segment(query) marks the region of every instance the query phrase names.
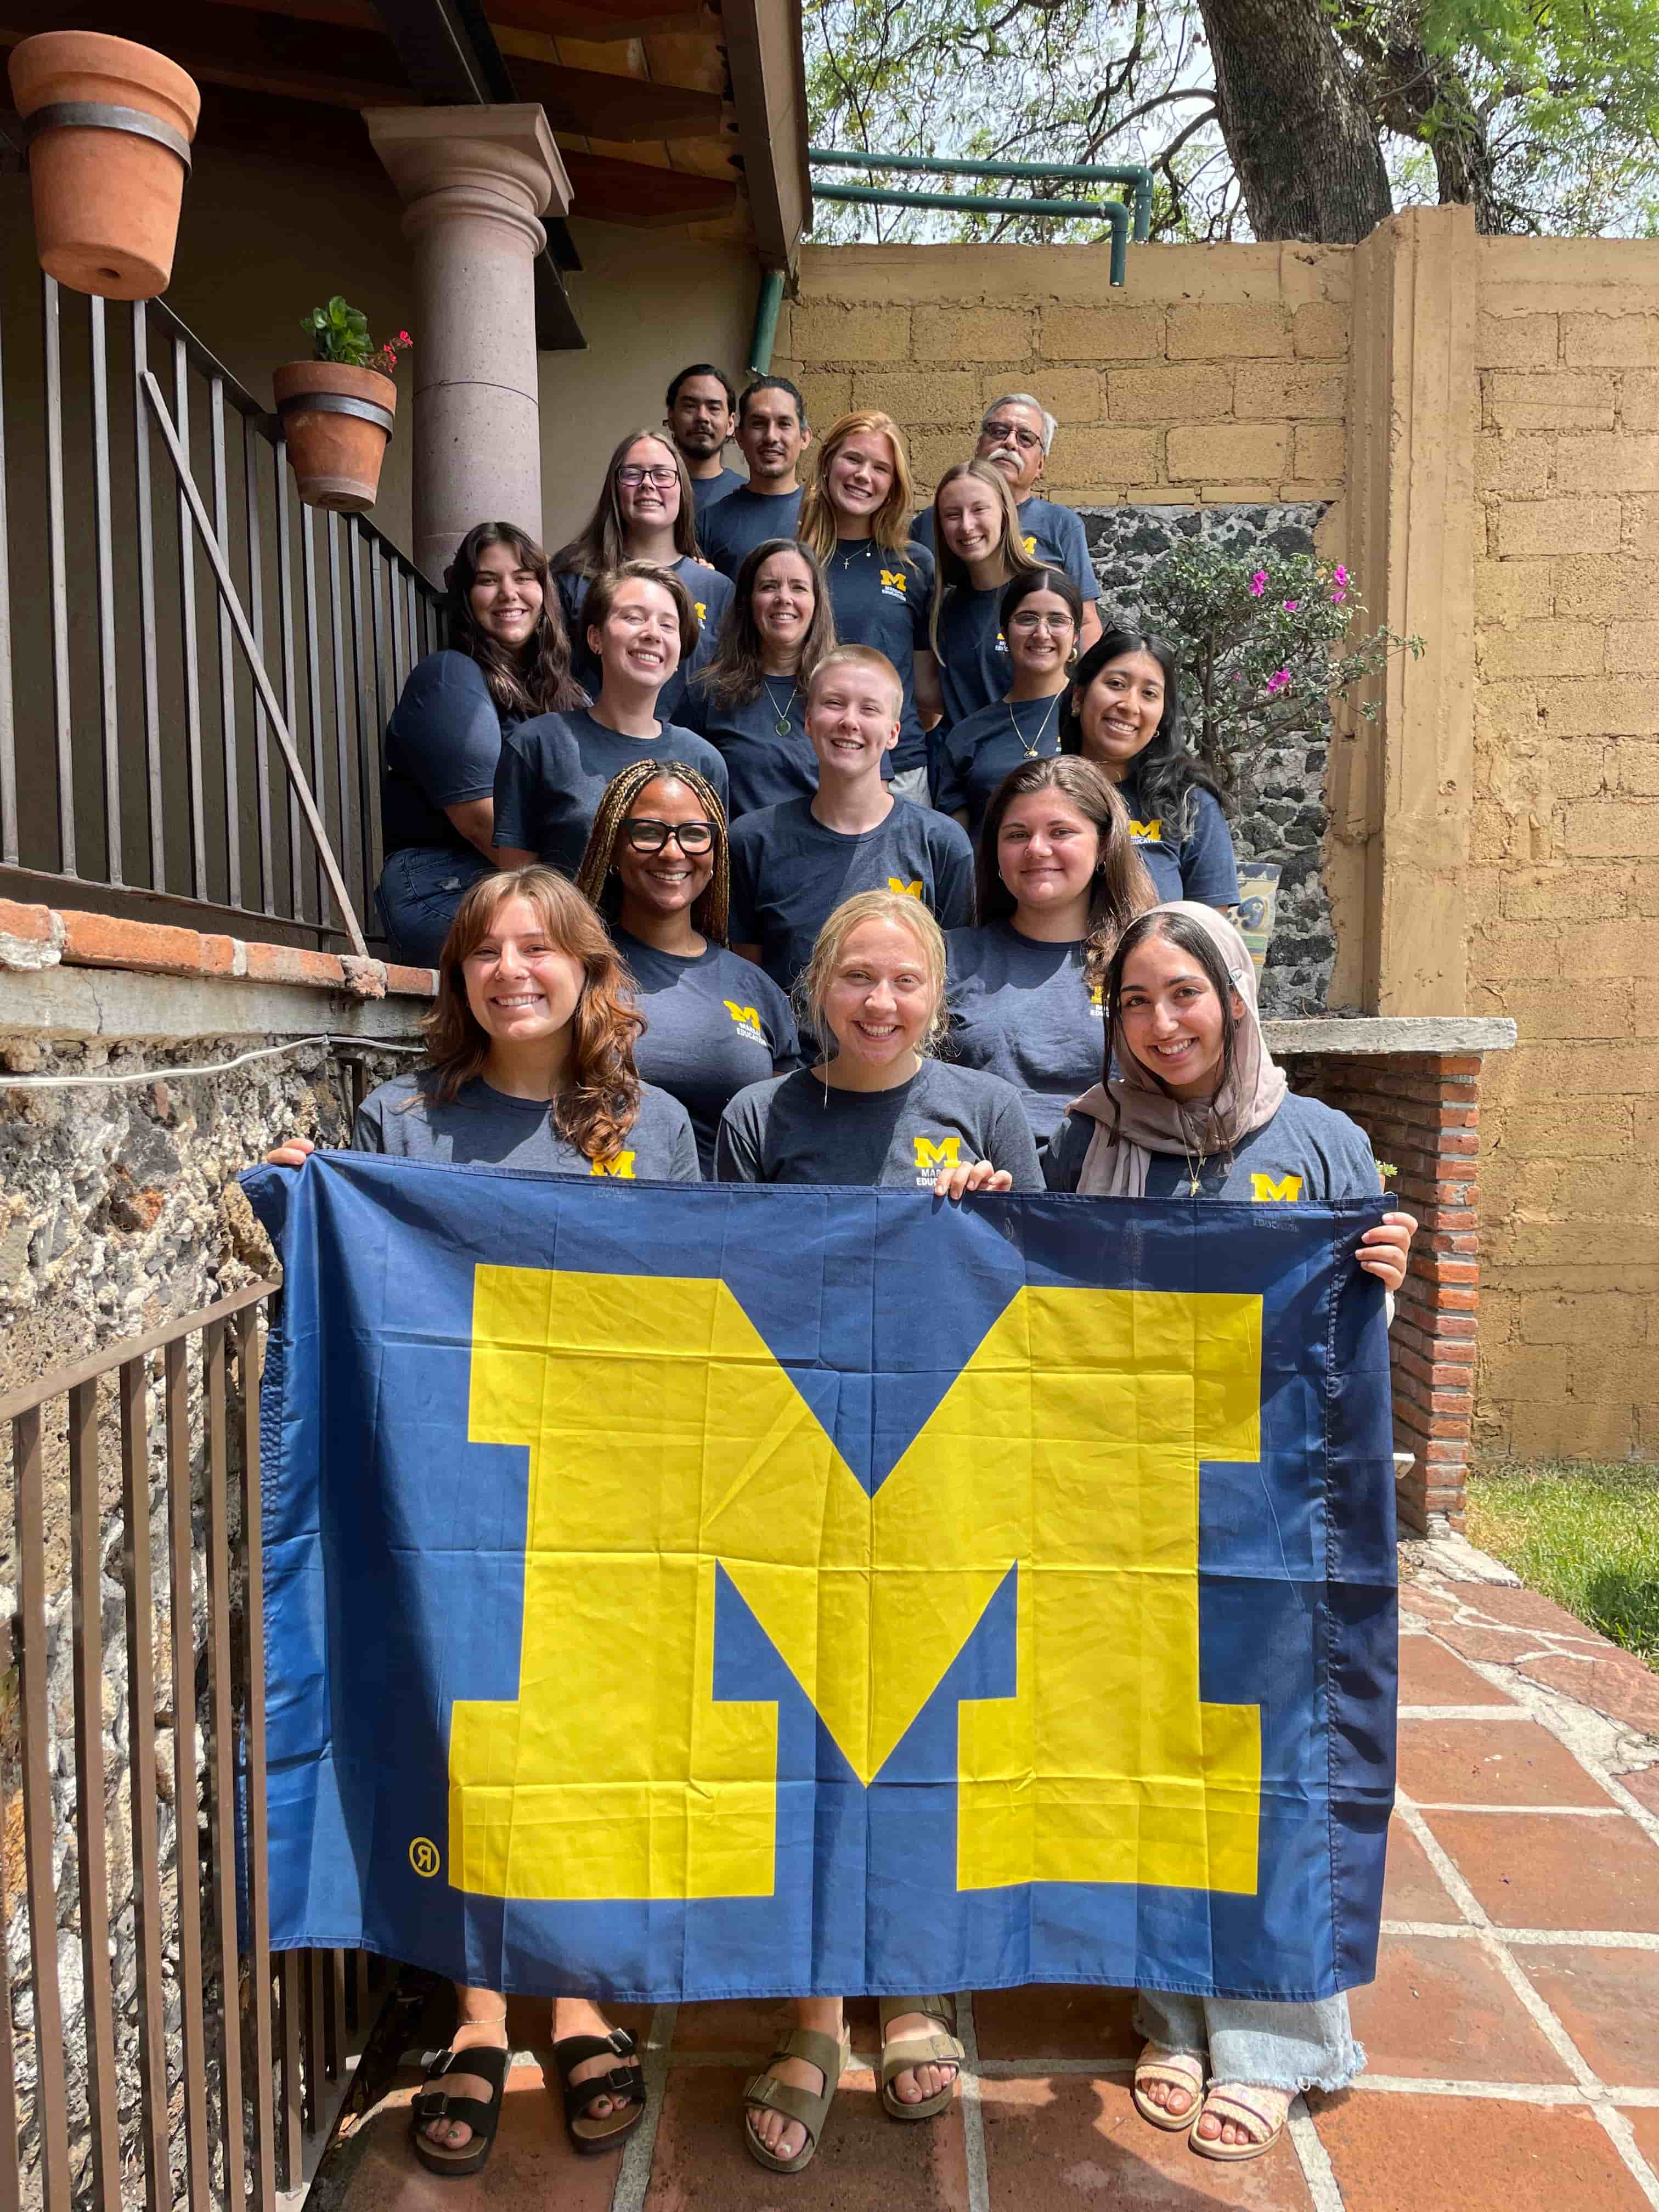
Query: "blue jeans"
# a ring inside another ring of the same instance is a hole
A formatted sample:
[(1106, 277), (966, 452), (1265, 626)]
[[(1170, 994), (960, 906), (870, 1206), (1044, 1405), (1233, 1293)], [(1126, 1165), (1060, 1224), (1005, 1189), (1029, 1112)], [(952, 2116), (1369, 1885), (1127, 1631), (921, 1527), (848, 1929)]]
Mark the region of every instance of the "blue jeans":
[(1136, 1992), (1135, 2032), (1167, 2050), (1207, 2057), (1209, 2074), (1217, 2081), (1296, 2091), (1310, 2087), (1333, 2092), (1345, 2087), (1364, 2069), (1366, 2054), (1352, 2039), (1346, 1994), (1304, 2003), (1195, 1996), (1151, 1990)]
[(386, 857), (375, 898), (396, 957), (411, 965), (435, 967), (455, 913), (465, 891), (481, 877), (493, 872), (489, 862), (476, 852), (410, 846)]

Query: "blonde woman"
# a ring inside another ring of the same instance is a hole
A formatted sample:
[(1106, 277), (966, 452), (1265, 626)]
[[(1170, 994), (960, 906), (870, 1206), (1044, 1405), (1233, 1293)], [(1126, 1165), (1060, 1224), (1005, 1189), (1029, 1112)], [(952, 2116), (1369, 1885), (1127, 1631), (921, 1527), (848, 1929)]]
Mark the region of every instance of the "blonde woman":
[(933, 590), (933, 562), (926, 550), (908, 543), (905, 518), (914, 496), (908, 458), (900, 428), (888, 414), (861, 410), (839, 417), (823, 438), (815, 476), (803, 501), (796, 534), (827, 573), (836, 635), (842, 643), (866, 645), (883, 652), (899, 672), (903, 691), (900, 738), (890, 767), (894, 795), (927, 804), (926, 728), (937, 720), (940, 705), (937, 666), (928, 634), (928, 611)]
[(1040, 565), (1025, 549), (1014, 500), (1003, 477), (990, 463), (976, 459), (954, 465), (945, 472), (935, 492), (933, 513), (937, 565), (929, 620), (929, 640), (937, 659), (944, 708), (944, 729), (948, 730), (1006, 694), (1013, 675), (1000, 623), (1000, 602), (1007, 586)]
[[(972, 1191), (1039, 1190), (1043, 1185), (1018, 1092), (998, 1076), (945, 1064), (931, 1056), (945, 1026), (945, 944), (935, 919), (915, 897), (878, 889), (856, 894), (836, 908), (821, 930), (800, 986), (805, 1026), (825, 1042), (817, 1065), (740, 1091), (722, 1115), (716, 1146), (716, 1180), (921, 1189), (956, 1200)], [(794, 2022), (767, 2066), (745, 2085), (744, 2135), (750, 2154), (771, 2172), (797, 2172), (811, 2160), (849, 2051), (841, 1998), (794, 1999)], [(929, 2120), (949, 2109), (963, 2056), (947, 1996), (932, 1994), (880, 1999), (882, 2105), (896, 2119)], [(953, 1165), (919, 1170), (918, 1159), (955, 1161)]]
[(693, 603), (701, 635), (698, 644), (665, 684), (658, 705), (664, 720), (673, 720), (690, 677), (712, 653), (714, 641), (732, 593), (728, 580), (699, 556), (693, 486), (682, 456), (670, 439), (659, 432), (641, 428), (625, 436), (613, 451), (593, 512), (581, 532), (554, 554), (550, 564), (572, 647), (573, 672), (590, 696), (597, 696), (602, 676), (599, 656), (587, 642), (585, 601), (592, 583), (629, 562), (650, 562), (678, 577)]

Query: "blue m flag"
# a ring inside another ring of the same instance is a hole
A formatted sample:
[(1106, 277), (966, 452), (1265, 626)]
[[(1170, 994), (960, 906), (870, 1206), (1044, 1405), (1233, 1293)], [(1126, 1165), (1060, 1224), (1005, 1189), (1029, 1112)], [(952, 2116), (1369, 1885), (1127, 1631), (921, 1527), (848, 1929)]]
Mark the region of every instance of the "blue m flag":
[(478, 1986), (657, 2000), (1097, 1982), (1283, 1999), (1327, 1994), (1372, 1977), (1393, 1776), (1395, 1595), (1387, 1348), (1381, 1293), (1353, 1259), (1380, 1201), (1326, 1207), (1006, 1197), (951, 1207), (910, 1192), (634, 1185), (335, 1155), (247, 1178), (286, 1268), (263, 1403), (271, 1920), (276, 1946), (363, 1946)]

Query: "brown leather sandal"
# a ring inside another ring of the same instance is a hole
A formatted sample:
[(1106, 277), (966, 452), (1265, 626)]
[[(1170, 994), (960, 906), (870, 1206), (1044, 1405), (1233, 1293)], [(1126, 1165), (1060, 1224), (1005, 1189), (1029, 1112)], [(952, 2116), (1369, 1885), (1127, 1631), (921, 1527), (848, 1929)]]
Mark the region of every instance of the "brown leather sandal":
[[(782, 2039), (767, 2063), (769, 2067), (783, 2059), (796, 2058), (818, 2069), (824, 2087), (817, 2094), (781, 2081), (765, 2070), (751, 2076), (744, 2086), (743, 2131), (745, 2145), (754, 2160), (769, 2171), (788, 2174), (801, 2172), (812, 2160), (841, 2077), (851, 2061), (850, 2034), (844, 2022), (838, 2039), (816, 2031), (795, 2027)], [(759, 2141), (748, 2117), (750, 2109), (777, 2111), (805, 2129), (807, 2140), (793, 2159), (783, 2160)]]
[[(913, 1997), (883, 1997), (878, 2001), (883, 2043), (880, 2072), (880, 2100), (890, 2117), (907, 2121), (930, 2120), (947, 2111), (951, 2104), (965, 2055), (964, 2046), (951, 2031), (955, 2015), (950, 1998), (941, 1995), (931, 1994)], [(893, 2086), (899, 2074), (928, 2064), (950, 2065), (956, 2069), (946, 2086), (929, 2099), (908, 2104), (896, 2096)], [(889, 2043), (885, 2035), (890, 2021), (911, 2014), (921, 2014), (937, 2023), (938, 2032), (924, 2036), (908, 2036)]]

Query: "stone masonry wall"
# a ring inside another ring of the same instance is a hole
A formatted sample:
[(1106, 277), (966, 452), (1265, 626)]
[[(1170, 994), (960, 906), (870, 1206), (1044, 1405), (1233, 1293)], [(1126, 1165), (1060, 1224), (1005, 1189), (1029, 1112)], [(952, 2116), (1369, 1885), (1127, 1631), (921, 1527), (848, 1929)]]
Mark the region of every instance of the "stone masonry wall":
[[(1222, 249), (1182, 247), (1131, 253), (1129, 285), (1111, 290), (1103, 255), (1091, 248), (808, 248), (802, 257), (799, 297), (780, 329), (776, 366), (799, 382), (818, 429), (850, 405), (884, 408), (904, 429), (924, 499), (944, 466), (968, 453), (984, 406), (1008, 389), (1032, 391), (1060, 420), (1043, 488), (1083, 511), (1105, 606), (1135, 616), (1134, 580), (1181, 534), (1312, 545), (1334, 541), (1344, 485), (1348, 343), (1348, 257), (1343, 249), (1274, 246)], [(1337, 942), (1322, 871), (1328, 728), (1264, 753), (1247, 781), (1233, 830), (1241, 858), (1281, 860), (1286, 870), (1262, 994), (1265, 1011), (1286, 1015), (1324, 1011)]]
[(1477, 447), (1475, 789), (1468, 870), (1471, 1012), (1512, 1015), (1520, 1046), (1489, 1066), (1483, 1121), (1483, 1270), (1476, 1440), (1521, 1455), (1659, 1455), (1659, 1177), (1654, 1170), (1653, 1103), (1659, 1082), (1659, 613), (1653, 581), (1659, 550), (1659, 246), (1482, 240), (1477, 346), (1480, 410)]

